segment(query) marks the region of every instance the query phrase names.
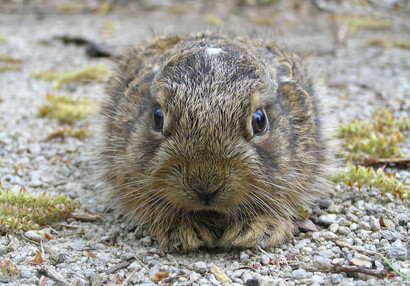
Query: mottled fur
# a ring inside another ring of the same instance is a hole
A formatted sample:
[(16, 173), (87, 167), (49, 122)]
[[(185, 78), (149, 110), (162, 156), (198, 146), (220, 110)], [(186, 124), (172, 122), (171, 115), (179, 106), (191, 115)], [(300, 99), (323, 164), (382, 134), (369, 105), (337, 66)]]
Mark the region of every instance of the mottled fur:
[[(136, 47), (130, 51), (119, 65), (117, 74), (110, 82), (108, 92), (109, 98), (103, 106), (104, 140), (100, 153), (101, 177), (108, 185), (110, 198), (116, 201), (119, 209), (132, 220), (144, 223), (150, 234), (156, 238), (162, 247), (179, 242), (186, 251), (203, 247), (230, 247), (275, 246), (293, 235), (296, 208), (311, 201), (329, 188), (327, 178), (330, 160), (328, 140), (324, 132), (315, 81), (296, 56), (270, 43), (237, 37), (233, 39), (222, 35), (206, 34), (160, 38)], [(260, 136), (253, 136), (251, 121), (252, 115), (258, 107), (264, 109), (268, 119), (268, 130)], [(153, 114), (159, 105), (163, 111), (165, 120), (162, 132), (154, 129)], [(208, 202), (198, 199), (198, 194), (210, 194), (214, 192), (215, 197)]]

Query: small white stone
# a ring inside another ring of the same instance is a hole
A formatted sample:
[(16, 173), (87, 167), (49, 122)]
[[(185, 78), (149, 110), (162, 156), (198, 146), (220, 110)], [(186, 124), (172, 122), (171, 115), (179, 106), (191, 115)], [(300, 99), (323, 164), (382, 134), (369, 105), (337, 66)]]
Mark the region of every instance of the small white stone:
[(307, 270), (301, 269), (297, 269), (292, 272), (292, 278), (297, 279), (303, 279), (308, 278), (312, 276), (312, 273), (308, 272), (305, 271)]
[(25, 236), (30, 239), (37, 241), (42, 241), (46, 240), (45, 236), (41, 235), (37, 230), (32, 230), (25, 232)]
[(329, 226), (329, 230), (334, 233), (336, 233), (339, 227), (339, 224), (335, 223), (333, 223)]
[(320, 256), (315, 256), (313, 259), (312, 264), (316, 267), (320, 269), (329, 269), (331, 266), (331, 260), (328, 258), (327, 258)]

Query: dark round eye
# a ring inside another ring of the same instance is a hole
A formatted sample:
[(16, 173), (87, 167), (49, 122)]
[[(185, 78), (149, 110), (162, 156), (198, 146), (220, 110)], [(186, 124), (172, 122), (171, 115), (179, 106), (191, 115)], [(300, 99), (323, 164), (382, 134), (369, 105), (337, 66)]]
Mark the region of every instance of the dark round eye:
[(164, 117), (161, 107), (159, 107), (155, 110), (154, 115), (154, 127), (159, 130), (162, 130), (163, 127)]
[(267, 121), (265, 113), (260, 109), (257, 109), (253, 115), (252, 118), (252, 126), (254, 134), (255, 135), (259, 135), (265, 132), (267, 128)]

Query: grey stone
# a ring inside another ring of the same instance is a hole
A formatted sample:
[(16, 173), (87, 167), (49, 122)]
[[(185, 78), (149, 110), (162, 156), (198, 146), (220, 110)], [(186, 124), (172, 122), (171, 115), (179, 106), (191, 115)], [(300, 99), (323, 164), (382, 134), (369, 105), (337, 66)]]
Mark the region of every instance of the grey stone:
[(336, 214), (324, 214), (319, 217), (319, 220), (320, 224), (328, 226), (332, 224), (336, 220), (337, 216)]
[(384, 230), (381, 232), (383, 237), (388, 240), (390, 241), (395, 240), (400, 236), (396, 233), (388, 230)]
[(319, 251), (319, 255), (327, 258), (333, 258), (335, 257), (335, 253), (333, 251), (329, 250), (321, 250), (323, 251)]
[(141, 264), (139, 262), (135, 261), (134, 262), (130, 264), (127, 268), (128, 269), (131, 271), (133, 271), (138, 268), (139, 269), (141, 269)]
[(348, 227), (344, 226), (340, 226), (338, 229), (338, 233), (342, 234), (343, 235), (348, 235), (352, 232), (351, 231)]
[(394, 231), (395, 230), (395, 226), (394, 222), (388, 219), (384, 219), (384, 222), (386, 229)]
[(232, 273), (232, 277), (234, 278), (238, 278), (242, 277), (242, 276), (244, 272), (244, 270), (242, 269), (238, 269), (240, 270), (237, 270)]
[(359, 226), (360, 229), (369, 230), (371, 230), (371, 227), (369, 223), (365, 222), (359, 222), (358, 226)]
[(323, 285), (324, 281), (325, 278), (323, 276), (317, 275), (313, 275), (311, 278), (313, 284), (316, 284)]
[(246, 259), (249, 259), (249, 255), (244, 252), (241, 252), (240, 255), (240, 260), (242, 261)]
[(207, 277), (210, 282), (214, 285), (221, 285), (221, 282), (216, 279), (214, 274), (209, 274), (209, 276)]
[(399, 260), (406, 260), (408, 255), (407, 251), (405, 248), (393, 246), (394, 247), (390, 247), (388, 250), (389, 257), (395, 258)]
[(312, 276), (312, 273), (305, 271), (307, 270), (301, 269), (296, 269), (298, 270), (294, 270), (291, 275), (292, 275), (293, 280), (294, 279), (304, 279), (308, 278)]
[(357, 216), (350, 212), (348, 212), (346, 216), (346, 218), (350, 221), (357, 223), (358, 223), (359, 220)]
[(340, 227), (339, 224), (335, 223), (333, 223), (329, 226), (329, 230), (334, 233), (336, 233), (339, 227)]
[(146, 237), (140, 239), (140, 243), (141, 241), (143, 245), (148, 247), (152, 245), (152, 240), (150, 236), (146, 236)]
[(31, 231), (27, 231), (23, 234), (28, 238), (36, 241), (42, 241), (46, 240), (45, 236), (40, 234), (39, 234), (37, 230), (29, 230)]
[(189, 280), (193, 282), (194, 282), (200, 279), (202, 277), (196, 272), (191, 272), (191, 274), (189, 276)]
[(314, 256), (313, 260), (312, 261), (313, 266), (314, 266), (320, 269), (330, 269), (331, 265), (331, 259), (320, 256)]
[(371, 216), (369, 220), (369, 223), (372, 231), (379, 231), (380, 229), (380, 227), (379, 220), (372, 216)]
[(35, 274), (31, 272), (28, 270), (22, 270), (21, 273), (21, 277), (24, 278), (29, 278), (35, 275)]
[(268, 265), (270, 261), (270, 259), (267, 255), (263, 254), (262, 254), (260, 258), (261, 260), (261, 264), (264, 265)]
[(104, 262), (108, 262), (111, 258), (111, 254), (109, 253), (97, 253), (96, 256), (98, 259)]
[(207, 271), (207, 267), (206, 263), (202, 261), (199, 261), (195, 263), (194, 262), (193, 267), (194, 271), (199, 273), (202, 274), (206, 272)]
[(357, 231), (355, 230), (359, 229), (359, 227), (357, 223), (352, 223), (349, 228), (350, 228), (351, 231)]

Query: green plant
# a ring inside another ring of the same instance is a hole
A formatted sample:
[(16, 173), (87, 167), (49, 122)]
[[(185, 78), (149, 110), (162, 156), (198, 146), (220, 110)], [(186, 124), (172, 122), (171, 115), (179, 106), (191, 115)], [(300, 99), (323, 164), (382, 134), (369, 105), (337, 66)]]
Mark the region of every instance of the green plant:
[(0, 273), (5, 276), (10, 275), (19, 275), (21, 274), (21, 270), (17, 268), (17, 267), (14, 262), (10, 261), (11, 260), (7, 257), (2, 258), (4, 259), (0, 259)]
[(45, 141), (49, 141), (56, 138), (60, 138), (62, 141), (66, 138), (69, 137), (73, 137), (78, 139), (79, 140), (84, 140), (90, 136), (89, 132), (88, 127), (79, 128), (67, 127), (58, 127), (55, 131), (48, 135), (48, 136)]
[(356, 184), (360, 190), (363, 186), (367, 185), (371, 188), (374, 187), (379, 189), (383, 195), (388, 192), (392, 193), (395, 198), (399, 197), (403, 200), (409, 200), (409, 189), (405, 183), (406, 182), (399, 182), (396, 178), (394, 174), (385, 174), (381, 167), (375, 172), (372, 168), (368, 168), (360, 166), (356, 166), (349, 162), (346, 163), (345, 171), (337, 175), (334, 179), (334, 181), (341, 181), (350, 186)]
[(344, 22), (348, 25), (350, 32), (354, 32), (358, 30), (359, 29), (385, 29), (390, 28), (394, 25), (393, 24), (391, 20), (376, 18), (369, 18), (359, 17), (349, 16), (344, 18)]
[(79, 82), (98, 81), (102, 81), (108, 78), (110, 73), (108, 67), (102, 64), (96, 64), (72, 70), (60, 71), (44, 71), (37, 73), (33, 74), (34, 77), (43, 79), (53, 81), (52, 87), (56, 89), (60, 89), (63, 84), (71, 82)]
[(344, 139), (343, 148), (346, 151), (341, 155), (344, 157), (354, 161), (360, 161), (371, 158), (382, 158), (403, 157), (404, 155), (399, 143), (405, 139), (401, 131), (410, 130), (410, 117), (406, 117), (398, 119), (397, 120), (387, 108), (382, 109), (378, 109), (373, 114), (373, 120), (355, 120), (348, 124), (341, 124), (338, 129), (340, 138)]
[(45, 117), (54, 118), (60, 121), (60, 123), (65, 123), (72, 124), (76, 120), (80, 120), (85, 118), (94, 111), (96, 106), (95, 102), (89, 99), (85, 98), (74, 98), (69, 95), (57, 95), (52, 93), (48, 93), (46, 97), (47, 103), (39, 108), (38, 115), (41, 117)]
[(65, 219), (74, 209), (79, 207), (79, 202), (70, 199), (65, 195), (50, 196), (45, 193), (41, 194), (35, 193), (31, 195), (24, 187), (16, 194), (9, 190), (4, 190), (0, 183), (0, 232), (9, 232), (22, 230), (25, 231), (39, 228), (41, 226), (56, 221)]

